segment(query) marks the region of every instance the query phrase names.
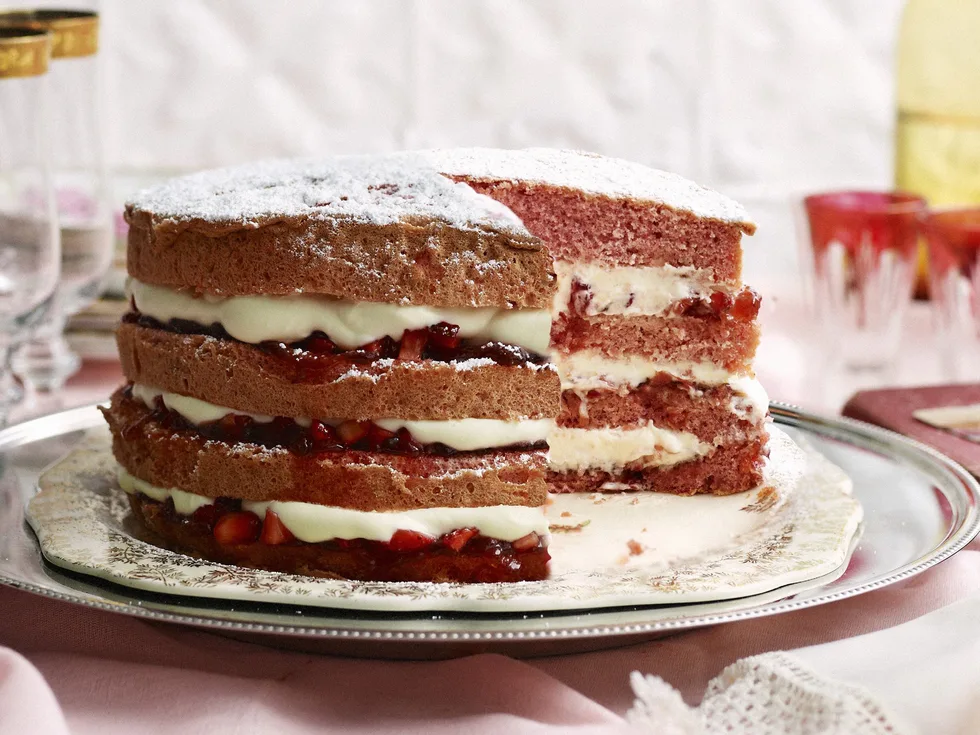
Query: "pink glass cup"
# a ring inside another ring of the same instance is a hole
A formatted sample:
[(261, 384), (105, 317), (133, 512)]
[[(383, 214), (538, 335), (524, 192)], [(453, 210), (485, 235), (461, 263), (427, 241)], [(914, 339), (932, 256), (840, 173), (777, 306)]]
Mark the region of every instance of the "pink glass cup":
[(948, 379), (955, 381), (980, 381), (980, 266), (980, 207), (932, 211), (922, 217), (921, 230), (927, 242), (930, 262), (930, 291), (933, 302), (935, 327), (941, 356)]
[(825, 355), (851, 370), (883, 370), (893, 365), (900, 344), (904, 315), (912, 293), (916, 263), (919, 218), (925, 210), (925, 199), (916, 195), (897, 192), (842, 191), (811, 195), (804, 199), (810, 247), (805, 251), (811, 264), (813, 306), (820, 325), (821, 347)]

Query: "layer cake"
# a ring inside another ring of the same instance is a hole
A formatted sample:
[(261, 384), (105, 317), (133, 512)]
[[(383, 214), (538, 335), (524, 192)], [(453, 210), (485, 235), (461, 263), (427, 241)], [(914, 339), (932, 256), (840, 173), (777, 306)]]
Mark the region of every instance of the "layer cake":
[(127, 206), (130, 310), (117, 334), (127, 385), (115, 393), (105, 413), (130, 506), (154, 541), (174, 550), (222, 562), (306, 574), (371, 580), (504, 581), (539, 579), (547, 575), (546, 442), (560, 406), (560, 381), (547, 356), (556, 279), (547, 250), (505, 206), (406, 158), (381, 156), (269, 162), (188, 176), (139, 193)]
[(549, 435), (550, 484), (553, 491), (601, 491), (650, 490), (679, 494), (740, 492), (760, 484), (767, 451), (768, 396), (754, 377), (752, 362), (759, 337), (758, 323), (759, 296), (741, 282), (742, 236), (756, 229), (738, 203), (680, 177), (625, 161), (580, 152), (545, 149), (522, 150), (462, 149), (409, 154), (505, 205), (548, 247), (554, 259), (559, 286), (553, 303), (552, 356), (562, 379), (561, 411), (555, 431)]

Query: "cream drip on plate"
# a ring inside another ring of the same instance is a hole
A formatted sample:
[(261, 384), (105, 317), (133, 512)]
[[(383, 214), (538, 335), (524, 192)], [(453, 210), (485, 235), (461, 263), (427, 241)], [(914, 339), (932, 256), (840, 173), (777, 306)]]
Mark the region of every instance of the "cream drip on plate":
[(314, 294), (234, 296), (229, 297), (195, 296), (180, 290), (157, 286), (130, 279), (126, 290), (141, 313), (162, 322), (172, 319), (182, 319), (206, 325), (219, 324), (235, 339), (254, 344), (266, 341), (294, 342), (304, 339), (317, 331), (327, 334), (332, 341), (344, 349), (352, 349), (387, 336), (400, 340), (404, 330), (420, 329), (444, 322), (459, 325), (459, 336), (482, 341), (495, 341), (518, 346), (539, 354), (547, 353), (550, 338), (551, 314), (545, 309), (501, 309), (490, 307), (456, 308), (406, 305), (378, 302), (355, 302)]
[[(471, 418), (451, 420), (409, 420), (386, 418), (372, 421), (388, 432), (406, 428), (416, 441), (426, 444), (441, 443), (459, 451), (469, 451), (521, 444), (534, 444), (545, 441), (554, 424), (554, 419), (528, 419), (517, 421)], [(153, 407), (157, 398), (161, 397), (165, 406), (194, 425), (219, 420), (230, 414), (245, 415), (258, 422), (270, 422), (275, 417), (250, 413), (212, 404), (195, 398), (164, 391), (141, 384), (133, 384), (132, 395), (149, 407)], [(308, 427), (312, 420), (308, 417), (293, 417), (294, 422)], [(341, 423), (342, 419), (320, 418), (323, 423), (334, 425)]]
[[(730, 284), (715, 283), (710, 271), (689, 266), (679, 267), (668, 265), (656, 267), (617, 267), (601, 263), (557, 261), (555, 265), (558, 287), (554, 302), (554, 314), (569, 311), (570, 299), (582, 298), (579, 307), (585, 315), (661, 315), (677, 302), (689, 298), (708, 299), (715, 290), (730, 293), (736, 288)], [(588, 292), (581, 297), (575, 296), (571, 290), (575, 280), (588, 288)]]
[[(297, 539), (309, 543), (317, 543), (337, 539), (363, 539), (388, 542), (397, 530), (415, 531), (435, 538), (459, 528), (477, 528), (482, 535), (504, 541), (514, 541), (534, 531), (547, 542), (548, 526), (543, 507), (513, 506), (505, 505), (463, 508), (427, 508), (402, 511), (363, 511), (292, 501), (243, 501), (243, 508), (263, 518), (267, 508), (276, 513), (283, 524)], [(189, 515), (202, 506), (213, 503), (214, 499), (173, 488), (161, 488), (136, 478), (121, 467), (118, 472), (118, 481), (121, 488), (129, 494), (140, 493), (160, 502), (173, 497), (175, 510), (182, 515)]]

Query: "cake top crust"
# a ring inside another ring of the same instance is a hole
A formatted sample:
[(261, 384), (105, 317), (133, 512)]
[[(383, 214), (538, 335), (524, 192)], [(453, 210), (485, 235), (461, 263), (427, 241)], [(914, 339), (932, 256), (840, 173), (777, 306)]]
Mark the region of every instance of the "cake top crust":
[(581, 151), (544, 148), (531, 148), (516, 150), (481, 148), (462, 148), (411, 152), (403, 155), (428, 163), (448, 176), (461, 176), (474, 180), (500, 180), (530, 182), (577, 190), (602, 197), (664, 204), (674, 209), (686, 211), (699, 217), (737, 224), (750, 234), (756, 227), (741, 205), (725, 196), (678, 175), (651, 168), (638, 163)]
[(183, 176), (137, 193), (126, 206), (128, 274), (145, 283), (212, 296), (317, 294), (350, 300), (447, 307), (549, 308), (556, 287), (550, 254), (508, 207), (441, 173), (422, 160), (391, 154), (266, 161)]
[(379, 226), (403, 223), (422, 224), (438, 220), (460, 230), (496, 231), (532, 241), (532, 236), (510, 209), (462, 184), (454, 182), (423, 161), (395, 155), (358, 155), (310, 159), (276, 159), (212, 170), (176, 178), (136, 193), (127, 204), (127, 215), (137, 212), (148, 214), (155, 225), (166, 222), (259, 227), (278, 220), (301, 217), (328, 221), (333, 220)]

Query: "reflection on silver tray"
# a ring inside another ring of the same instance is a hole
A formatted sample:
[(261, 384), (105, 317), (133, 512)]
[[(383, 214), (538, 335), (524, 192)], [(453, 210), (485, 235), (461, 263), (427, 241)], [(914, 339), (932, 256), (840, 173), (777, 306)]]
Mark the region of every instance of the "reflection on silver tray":
[(277, 642), (335, 652), (396, 657), (453, 655), (474, 650), (497, 650), (522, 655), (565, 652), (617, 645), (681, 629), (782, 612), (849, 597), (898, 581), (938, 563), (970, 542), (980, 528), (980, 487), (965, 471), (932, 450), (891, 433), (845, 420), (822, 419), (776, 405), (772, 409), (777, 422), (800, 443), (808, 442), (852, 478), (855, 496), (865, 509), (864, 531), (845, 573), (830, 573), (816, 584), (784, 588), (758, 596), (697, 604), (520, 614), (410, 613), (353, 612), (294, 605), (274, 605), (152, 594), (72, 574), (45, 563), (22, 514), (42, 469), (77, 445), (85, 431), (99, 425), (101, 418), (92, 407), (63, 412), (0, 431), (0, 582), (67, 601), (143, 617), (201, 626), (238, 634), (278, 635)]

